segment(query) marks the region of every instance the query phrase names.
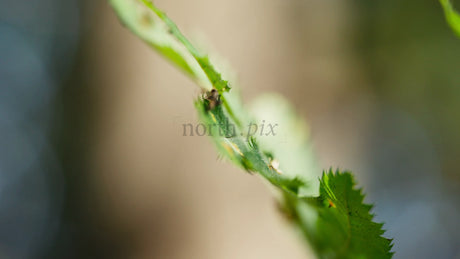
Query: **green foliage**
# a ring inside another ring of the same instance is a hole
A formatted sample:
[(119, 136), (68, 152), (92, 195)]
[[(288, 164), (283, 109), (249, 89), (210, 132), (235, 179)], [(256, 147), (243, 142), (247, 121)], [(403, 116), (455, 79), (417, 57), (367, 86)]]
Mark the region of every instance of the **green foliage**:
[(323, 174), (320, 184), (320, 195), (316, 198), (299, 199), (290, 195), (285, 195), (285, 205), (284, 210), (299, 227), (321, 257), (328, 258), (391, 258), (391, 240), (380, 236), (385, 232), (381, 229), (383, 224), (379, 224), (372, 221), (373, 216), (370, 212), (372, 206), (363, 203), (364, 197), (360, 190), (354, 188), (355, 184), (352, 176), (349, 172), (342, 173), (338, 171), (334, 174), (331, 170)]
[(448, 23), (457, 36), (460, 37), (460, 15), (453, 7), (450, 1), (451, 0), (440, 0), (440, 2), (444, 10), (445, 16)]
[[(363, 197), (359, 191), (353, 189), (354, 184), (350, 173), (323, 174), (318, 194), (313, 165), (306, 127), (287, 102), (279, 96), (264, 97), (254, 104), (251, 113), (243, 108), (239, 95), (235, 90), (230, 91), (228, 84), (209, 61), (208, 57), (200, 53), (183, 35), (169, 18), (148, 0), (109, 0), (120, 19), (131, 31), (169, 60), (180, 68), (201, 86), (206, 91), (213, 89), (218, 92), (218, 98), (209, 93), (196, 99), (195, 104), (201, 122), (208, 126), (208, 133), (222, 155), (248, 172), (257, 173), (277, 188), (282, 195), (281, 206), (288, 216), (308, 240), (320, 258), (391, 258), (391, 242), (382, 237), (381, 224), (374, 223), (369, 212), (371, 206), (363, 204)], [(267, 111), (276, 122), (283, 125), (284, 134), (279, 134), (291, 140), (281, 140), (274, 138), (264, 138), (259, 134), (253, 134), (249, 127), (267, 116)]]

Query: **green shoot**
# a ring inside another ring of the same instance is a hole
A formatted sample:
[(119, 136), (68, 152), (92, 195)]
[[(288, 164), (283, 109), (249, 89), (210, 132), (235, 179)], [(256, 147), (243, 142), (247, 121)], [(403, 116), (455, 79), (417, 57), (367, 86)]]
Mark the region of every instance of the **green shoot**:
[[(221, 154), (235, 164), (248, 172), (260, 175), (280, 191), (280, 206), (287, 216), (308, 241), (320, 258), (391, 258), (391, 240), (382, 237), (382, 225), (372, 221), (373, 217), (369, 212), (372, 207), (363, 203), (364, 197), (359, 190), (354, 189), (354, 181), (351, 173), (323, 173), (321, 180), (317, 182), (313, 165), (304, 125), (286, 101), (277, 97), (267, 97), (255, 106), (252, 113), (244, 108), (236, 91), (231, 89), (228, 83), (214, 67), (207, 56), (201, 53), (189, 42), (170, 18), (148, 0), (109, 0), (122, 23), (141, 39), (188, 75), (208, 94), (195, 99), (195, 106), (202, 124), (211, 125), (209, 134)], [(280, 107), (277, 118), (281, 120), (291, 140), (288, 145), (280, 145), (275, 141), (252, 134), (248, 128), (255, 124), (253, 118), (261, 117), (256, 112), (272, 106)], [(212, 93), (217, 93), (217, 98)]]

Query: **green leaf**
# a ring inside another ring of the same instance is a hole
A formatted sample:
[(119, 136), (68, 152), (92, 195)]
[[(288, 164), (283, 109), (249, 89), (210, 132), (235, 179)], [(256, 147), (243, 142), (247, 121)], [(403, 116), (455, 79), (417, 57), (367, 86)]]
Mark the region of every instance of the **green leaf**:
[(348, 172), (342, 173), (338, 171), (334, 173), (331, 171), (324, 173), (320, 182), (320, 196), (316, 198), (301, 199), (297, 199), (288, 194), (285, 195), (286, 204), (285, 211), (303, 231), (303, 233), (310, 242), (320, 258), (391, 258), (393, 254), (391, 251), (392, 244), (390, 239), (382, 237), (383, 232), (382, 228), (383, 224), (373, 222), (373, 216), (370, 212), (372, 205), (363, 203), (364, 197), (360, 189), (356, 189), (352, 175)]
[(202, 54), (187, 40), (174, 23), (165, 13), (160, 10), (151, 2), (147, 0), (109, 0), (113, 8), (122, 22), (135, 34), (169, 60), (178, 66), (200, 85), (204, 89), (209, 90), (213, 87), (221, 92), (229, 90), (228, 82), (222, 79), (221, 74), (217, 72), (210, 62), (208, 57)]
[(440, 2), (444, 10), (445, 15), (446, 19), (447, 22), (458, 37), (460, 37), (460, 15), (453, 7), (450, 1), (451, 0), (440, 0)]
[(298, 193), (300, 181), (292, 177), (286, 177), (271, 165), (271, 157), (258, 148), (256, 139), (248, 134), (247, 128), (250, 123), (249, 116), (242, 107), (240, 99), (234, 90), (231, 94), (227, 81), (222, 79), (221, 75), (209, 61), (208, 57), (200, 53), (182, 34), (172, 20), (152, 3), (146, 0), (109, 0), (112, 6), (122, 22), (134, 33), (156, 50), (183, 70), (205, 90), (216, 89), (219, 93), (223, 103), (214, 109), (208, 109), (208, 100), (200, 97), (195, 104), (201, 120), (210, 132), (207, 132), (212, 138), (220, 152), (236, 164), (250, 172), (256, 172), (273, 184), (283, 190)]
[[(218, 106), (213, 109), (209, 109), (209, 101), (204, 98), (197, 99), (195, 103), (201, 121), (208, 129), (207, 133), (212, 139), (220, 153), (245, 170), (249, 172), (256, 172), (271, 183), (282, 190), (287, 191), (295, 195), (299, 195), (299, 190), (308, 188), (308, 185), (298, 177), (286, 175), (273, 165), (273, 157), (266, 151), (260, 149), (256, 137), (248, 133), (249, 122), (244, 119), (250, 116), (241, 116), (242, 108), (236, 108), (240, 112), (237, 116), (229, 114), (233, 111), (228, 104), (236, 105), (239, 101), (237, 96), (232, 93), (226, 93), (221, 96), (224, 98), (224, 103)], [(227, 100), (232, 100), (232, 102), (227, 102)]]

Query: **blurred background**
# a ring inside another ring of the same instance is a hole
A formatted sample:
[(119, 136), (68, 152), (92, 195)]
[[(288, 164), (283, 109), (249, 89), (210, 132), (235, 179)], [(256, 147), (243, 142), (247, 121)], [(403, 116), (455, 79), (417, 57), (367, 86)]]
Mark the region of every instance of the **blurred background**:
[[(122, 27), (105, 1), (50, 0), (30, 1), (0, 0), (0, 258), (314, 258), (277, 211), (272, 195), (260, 180), (217, 158), (213, 145), (205, 137), (182, 137), (182, 124), (198, 121), (191, 104), (200, 91), (191, 81)], [(460, 41), (447, 27), (438, 1), (402, 0), (369, 1), (365, 0), (195, 0), (156, 0), (192, 41), (200, 39), (238, 71), (239, 85), (246, 103), (263, 92), (275, 91), (287, 97), (310, 125), (313, 144), (320, 168), (336, 167), (352, 170), (367, 194), (367, 202), (376, 203), (377, 220), (386, 222), (387, 236), (395, 239), (395, 258), (460, 258), (460, 175), (458, 161), (460, 154)]]

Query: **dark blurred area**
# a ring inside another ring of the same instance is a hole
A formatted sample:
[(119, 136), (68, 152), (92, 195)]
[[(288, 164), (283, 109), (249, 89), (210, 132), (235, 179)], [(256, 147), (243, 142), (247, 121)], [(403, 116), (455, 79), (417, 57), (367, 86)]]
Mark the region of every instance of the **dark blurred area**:
[[(122, 27), (105, 1), (50, 0), (28, 1), (0, 0), (0, 258), (308, 258), (313, 256), (278, 214), (270, 193), (258, 179), (218, 160), (213, 146), (204, 138), (183, 138), (181, 124), (196, 121), (192, 100), (199, 92), (192, 82)], [(355, 0), (344, 1), (292, 0), (196, 0), (158, 0), (157, 2), (191, 39), (204, 39), (237, 70), (245, 102), (262, 93), (275, 90), (287, 97), (310, 124), (314, 146), (321, 168), (337, 167), (353, 171), (367, 195), (367, 201), (375, 203), (376, 220), (385, 221), (386, 236), (394, 238), (395, 258), (460, 258), (460, 174), (456, 166), (460, 151), (460, 41), (447, 26), (438, 1), (393, 0), (377, 1)]]
[(9, 0), (1, 0), (0, 6), (0, 158), (0, 258), (31, 258), (43, 256), (56, 240), (61, 227), (63, 209), (65, 205), (67, 186), (65, 178), (66, 172), (56, 142), (60, 133), (56, 125), (58, 96), (73, 67), (78, 46), (80, 17), (78, 10), (77, 1), (60, 1), (50, 0), (21, 2)]

